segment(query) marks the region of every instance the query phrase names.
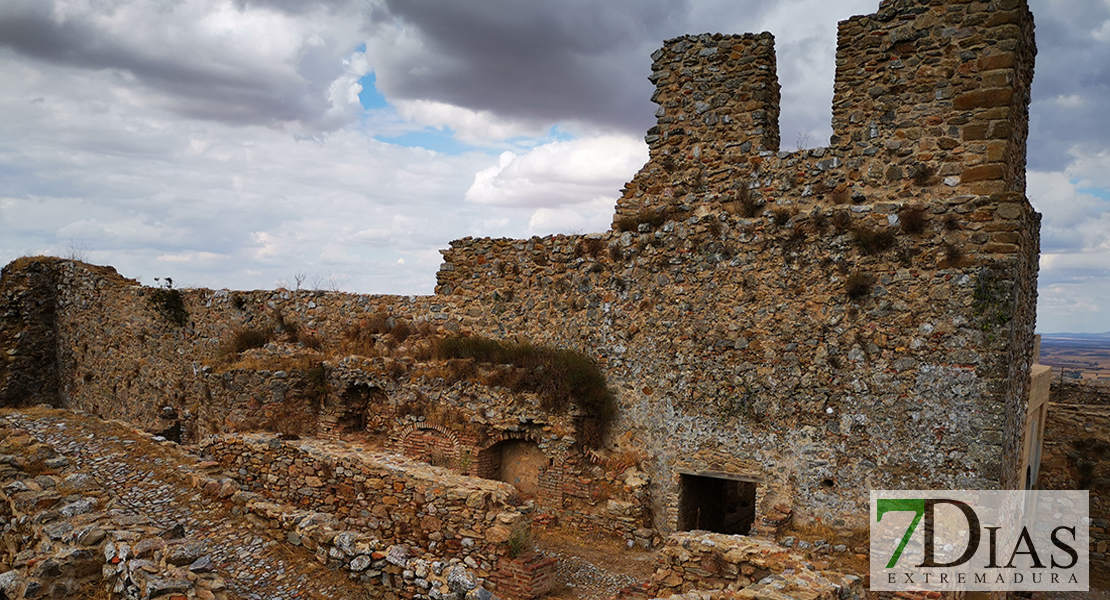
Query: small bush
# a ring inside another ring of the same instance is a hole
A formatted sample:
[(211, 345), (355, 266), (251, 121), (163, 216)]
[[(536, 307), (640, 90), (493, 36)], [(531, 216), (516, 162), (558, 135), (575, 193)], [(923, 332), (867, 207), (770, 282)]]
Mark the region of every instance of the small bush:
[(610, 258), (614, 261), (619, 261), (623, 260), (624, 256), (623, 251), (619, 245), (611, 245), (608, 249)]
[(844, 231), (850, 228), (852, 220), (850, 213), (846, 210), (839, 210), (833, 214), (832, 222), (837, 231)]
[(474, 373), (474, 364), (510, 365), (519, 371), (511, 377), (501, 375), (505, 384), (510, 382), (515, 392), (529, 391), (537, 394), (544, 409), (553, 412), (565, 412), (573, 401), (589, 420), (604, 429), (615, 415), (615, 397), (606, 384), (604, 376), (590, 358), (576, 351), (512, 343), (472, 336), (453, 336), (434, 340), (432, 346), (432, 356), (446, 361), (457, 377), (464, 374), (459, 363), (464, 361), (468, 376)]
[(849, 298), (853, 300), (859, 300), (870, 295), (874, 282), (872, 275), (856, 270), (845, 280), (845, 290)]
[(707, 226), (708, 231), (711, 236), (715, 238), (719, 238), (722, 232), (722, 229), (720, 223), (716, 218), (712, 218), (709, 222)]
[[(620, 231), (636, 231), (639, 225), (633, 217), (622, 217), (616, 221), (615, 228)], [(576, 246), (576, 256), (577, 254), (577, 244)]]
[(780, 226), (780, 227), (786, 225), (794, 215), (792, 211), (785, 209), (774, 210), (772, 214), (772, 219), (775, 225)]
[[(162, 287), (152, 289), (149, 299), (150, 306), (164, 318), (178, 326), (183, 326), (187, 324), (189, 318), (189, 314), (184, 304), (183, 297), (180, 291), (173, 288), (173, 278), (166, 277)], [(158, 277), (154, 281), (161, 281)]]
[(914, 170), (912, 180), (914, 185), (921, 187), (926, 187), (934, 185), (938, 182), (936, 176), (936, 171), (934, 167), (924, 164), (920, 164)]
[(957, 266), (962, 262), (964, 255), (963, 249), (958, 245), (950, 243), (945, 243), (943, 247), (944, 260), (948, 263), (949, 266)]
[(638, 231), (640, 224), (648, 224), (653, 228), (657, 228), (661, 226), (668, 220), (672, 219), (677, 214), (678, 210), (672, 207), (644, 209), (632, 217), (623, 217), (617, 221), (617, 228), (622, 231)]
[(575, 256), (580, 257), (589, 256), (590, 258), (597, 259), (605, 247), (604, 241), (594, 238), (582, 238), (575, 244)]
[(323, 340), (314, 333), (302, 329), (297, 332), (295, 341), (310, 349), (317, 350), (321, 350), (323, 347)]
[(955, 231), (960, 229), (960, 217), (956, 214), (947, 214), (944, 220), (944, 226), (947, 231)]
[(383, 312), (379, 312), (365, 319), (365, 324), (360, 323), (360, 328), (367, 333), (374, 334), (388, 334), (392, 329), (390, 322), (390, 316)]
[(764, 201), (754, 198), (751, 194), (750, 190), (746, 187), (741, 187), (738, 191), (737, 201), (739, 206), (740, 215), (746, 218), (752, 218), (756, 217), (762, 212), (764, 205)]
[(814, 231), (820, 233), (825, 231), (829, 224), (829, 219), (822, 210), (819, 208), (813, 211), (811, 220)]
[(871, 255), (878, 254), (889, 249), (895, 245), (895, 236), (888, 230), (880, 230), (861, 225), (853, 230), (854, 238), (854, 243), (861, 252), (867, 255)]
[(925, 209), (919, 206), (903, 207), (899, 213), (899, 223), (902, 230), (909, 234), (918, 235), (924, 232), (928, 221)]
[(395, 324), (389, 334), (389, 337), (398, 344), (405, 342), (412, 334), (413, 330), (408, 321), (402, 320), (396, 320)]
[(831, 199), (833, 203), (839, 205), (848, 203), (851, 199), (851, 195), (849, 189), (845, 187), (845, 189), (833, 191), (831, 195)]
[(254, 328), (241, 328), (233, 331), (231, 335), (221, 346), (221, 354), (226, 355), (238, 354), (250, 349), (263, 347), (273, 339), (273, 331)]

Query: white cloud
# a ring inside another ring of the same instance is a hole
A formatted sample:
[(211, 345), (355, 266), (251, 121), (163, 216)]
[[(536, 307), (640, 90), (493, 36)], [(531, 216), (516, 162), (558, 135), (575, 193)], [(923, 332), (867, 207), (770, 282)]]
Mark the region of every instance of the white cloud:
[(520, 206), (552, 208), (594, 201), (599, 197), (615, 199), (622, 185), (628, 181), (647, 160), (647, 148), (642, 140), (625, 136), (602, 136), (540, 145), (520, 155), (510, 151), (502, 153), (497, 165), (479, 172), (466, 195), (467, 201), (479, 204), (503, 206)]
[(516, 137), (527, 136), (531, 137), (543, 135), (545, 127), (500, 118), (488, 111), (476, 111), (444, 103), (424, 100), (399, 100), (395, 102), (396, 111), (405, 119), (419, 124), (438, 128), (447, 127), (454, 131), (456, 138), (467, 143), (481, 145)]
[(1081, 96), (1077, 94), (1073, 94), (1069, 95), (1059, 95), (1053, 101), (1060, 106), (1066, 108), (1076, 108), (1084, 106), (1086, 104), (1086, 100)]
[(1100, 42), (1110, 42), (1110, 21), (1105, 21), (1099, 29), (1092, 31), (1092, 37)]
[(539, 208), (532, 213), (528, 226), (529, 232), (534, 235), (546, 235), (554, 233), (575, 234), (607, 231), (612, 221), (614, 208), (617, 198), (601, 196), (591, 201), (570, 206), (551, 208)]
[(1032, 171), (1027, 174), (1028, 193), (1035, 207), (1042, 212), (1042, 253), (1040, 262), (1037, 330), (1043, 332), (1091, 332), (1108, 330), (1110, 311), (1110, 203), (1083, 191), (1066, 172), (1045, 173)]
[(1078, 187), (1110, 189), (1110, 148), (1095, 149), (1076, 146), (1071, 149), (1069, 153), (1072, 159), (1066, 170), (1067, 174), (1073, 179), (1078, 181)]

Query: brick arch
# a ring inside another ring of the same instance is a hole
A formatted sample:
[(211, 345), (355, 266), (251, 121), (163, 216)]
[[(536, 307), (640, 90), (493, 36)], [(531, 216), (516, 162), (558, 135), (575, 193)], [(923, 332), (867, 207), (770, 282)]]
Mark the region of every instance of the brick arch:
[(405, 426), (399, 433), (397, 437), (400, 452), (406, 456), (435, 464), (443, 460), (448, 462), (437, 466), (446, 466), (456, 463), (459, 456), (459, 439), (457, 433), (442, 424), (425, 421)]

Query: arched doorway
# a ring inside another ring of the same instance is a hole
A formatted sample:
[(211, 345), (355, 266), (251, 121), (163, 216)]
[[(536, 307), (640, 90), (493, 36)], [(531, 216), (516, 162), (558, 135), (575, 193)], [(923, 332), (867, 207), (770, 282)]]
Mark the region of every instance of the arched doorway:
[(485, 478), (509, 483), (525, 494), (535, 494), (539, 489), (540, 474), (551, 462), (534, 441), (523, 439), (510, 439), (501, 441), (479, 452), (475, 467), (475, 475)]

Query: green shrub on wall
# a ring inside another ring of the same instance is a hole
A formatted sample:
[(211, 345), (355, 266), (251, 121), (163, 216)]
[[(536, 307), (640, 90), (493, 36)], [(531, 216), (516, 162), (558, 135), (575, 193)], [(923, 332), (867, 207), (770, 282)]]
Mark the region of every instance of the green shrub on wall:
[(537, 394), (544, 409), (553, 412), (565, 412), (573, 402), (583, 413), (584, 430), (579, 431), (583, 443), (592, 446), (599, 445), (605, 428), (615, 413), (615, 397), (608, 387), (604, 376), (590, 358), (574, 350), (539, 347), (528, 344), (516, 344), (487, 338), (468, 336), (452, 336), (435, 340), (431, 350), (433, 358), (444, 360), (470, 359), (477, 363), (508, 365), (516, 368), (499, 383), (516, 391), (529, 391)]
[[(166, 277), (161, 287), (152, 289), (148, 300), (151, 307), (168, 321), (178, 326), (183, 326), (187, 324), (189, 318), (189, 314), (184, 304), (183, 296), (179, 290), (173, 288), (173, 278)], [(154, 281), (161, 281), (158, 277)]]

